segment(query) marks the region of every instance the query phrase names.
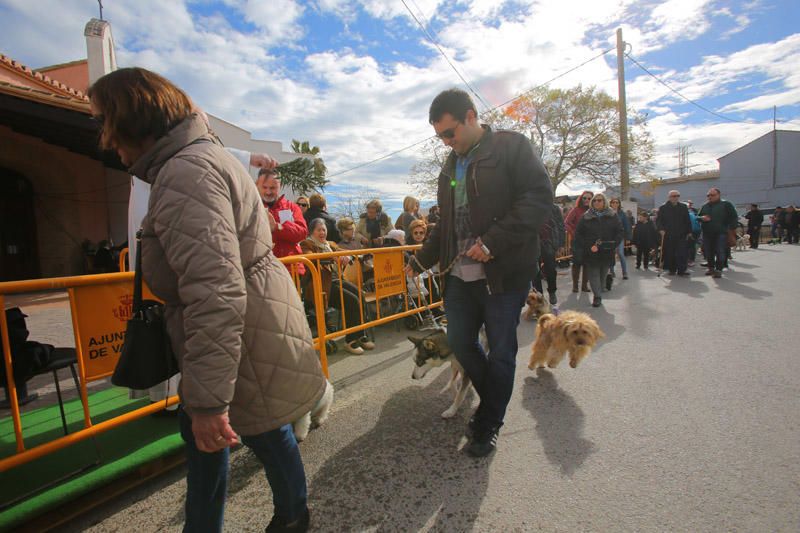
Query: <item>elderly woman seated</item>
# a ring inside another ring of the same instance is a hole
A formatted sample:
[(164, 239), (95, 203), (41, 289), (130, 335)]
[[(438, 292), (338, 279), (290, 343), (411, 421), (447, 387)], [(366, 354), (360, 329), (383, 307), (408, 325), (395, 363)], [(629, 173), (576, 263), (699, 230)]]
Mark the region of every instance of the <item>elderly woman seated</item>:
[[(348, 281), (341, 279), (339, 275), (352, 260), (348, 255), (319, 262), (322, 281), (322, 291), (326, 295), (328, 305), (338, 310), (344, 314), (344, 321), (348, 328), (362, 324), (358, 287)], [(312, 220), (309, 225), (309, 237), (300, 243), (302, 251), (307, 254), (339, 251), (340, 247), (334, 243), (327, 241), (327, 228), (324, 219), (318, 218)], [(371, 350), (376, 346), (362, 331), (347, 334), (345, 338), (345, 350), (351, 354), (360, 355), (366, 350)], [(313, 301), (310, 297), (304, 299), (308, 302)]]

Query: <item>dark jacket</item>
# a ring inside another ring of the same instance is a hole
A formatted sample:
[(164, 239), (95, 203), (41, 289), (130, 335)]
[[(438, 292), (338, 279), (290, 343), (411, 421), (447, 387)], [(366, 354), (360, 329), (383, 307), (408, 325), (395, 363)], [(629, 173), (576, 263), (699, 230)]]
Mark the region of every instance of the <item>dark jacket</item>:
[[(484, 265), (490, 292), (494, 293), (528, 289), (539, 256), (538, 230), (550, 213), (554, 198), (551, 183), (546, 170), (540, 159), (535, 155), (530, 141), (523, 135), (508, 131), (493, 131), (483, 124), (484, 132), (466, 173), (466, 187), (470, 213), (470, 224), (473, 236), (480, 238), (494, 257)], [(440, 208), (440, 219), (422, 249), (417, 251), (417, 260), (427, 269), (439, 262), (441, 270), (447, 269), (458, 253), (454, 224), (455, 214), (455, 188), (450, 185), (455, 178), (456, 153), (451, 151), (438, 177), (438, 204)]]
[(749, 211), (744, 215), (748, 222), (747, 227), (748, 233), (751, 233), (759, 231), (763, 222), (764, 217), (760, 210), (756, 209), (755, 211)]
[(658, 231), (666, 231), (665, 239), (685, 239), (692, 231), (691, 222), (686, 204), (678, 201), (675, 205), (668, 201), (659, 207), (656, 223)]
[[(610, 264), (617, 247), (623, 238), (623, 228), (618, 216), (612, 209), (605, 209), (597, 215), (591, 210), (587, 211), (578, 223), (575, 235), (576, 245), (582, 252), (583, 262), (587, 264)], [(613, 242), (613, 246), (606, 250), (601, 249), (597, 252), (592, 252), (591, 247), (599, 241), (604, 242)]]
[(617, 216), (618, 216), (623, 228), (623, 238), (629, 240), (631, 239), (632, 235), (632, 228), (628, 217), (626, 213), (621, 209), (616, 212)]
[(554, 252), (565, 244), (565, 227), (561, 208), (558, 204), (553, 204), (550, 216), (541, 227), (539, 231), (540, 242), (542, 246), (548, 245), (551, 246)]
[(657, 230), (653, 222), (649, 220), (645, 222), (638, 222), (634, 227), (632, 241), (636, 246), (637, 248), (648, 249), (652, 249), (658, 246), (659, 242)]
[(798, 229), (800, 225), (800, 211), (796, 210), (792, 212), (785, 210), (783, 214), (783, 218), (782, 227), (793, 231)]
[(325, 222), (327, 230), (327, 239), (333, 242), (337, 242), (342, 239), (336, 225), (336, 219), (327, 212), (317, 208), (309, 207), (303, 215), (304, 218), (308, 227), (310, 227), (311, 221), (317, 218), (322, 218)]
[[(730, 229), (736, 229), (738, 225), (738, 215), (735, 208), (731, 202), (722, 199), (714, 203), (706, 202), (701, 208), (698, 214), (701, 220), (702, 229), (704, 233), (718, 234), (727, 232)], [(708, 222), (702, 222), (702, 218), (706, 215), (710, 215), (712, 219)]]

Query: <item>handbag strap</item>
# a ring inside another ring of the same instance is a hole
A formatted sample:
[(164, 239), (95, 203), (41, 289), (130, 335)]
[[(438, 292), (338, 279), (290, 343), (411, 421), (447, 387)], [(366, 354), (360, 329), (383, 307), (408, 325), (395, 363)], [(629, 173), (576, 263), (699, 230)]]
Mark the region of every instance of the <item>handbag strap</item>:
[(136, 243), (135, 274), (134, 281), (133, 304), (133, 308), (132, 310), (134, 315), (142, 311), (143, 304), (142, 289), (142, 254), (141, 245), (142, 229), (140, 228), (136, 233)]

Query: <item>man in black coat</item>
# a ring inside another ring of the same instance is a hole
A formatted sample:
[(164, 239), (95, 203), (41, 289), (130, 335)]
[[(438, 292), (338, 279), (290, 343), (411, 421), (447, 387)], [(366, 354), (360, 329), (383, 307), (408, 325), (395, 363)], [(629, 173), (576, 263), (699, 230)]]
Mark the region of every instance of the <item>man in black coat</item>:
[[(429, 108), (429, 121), (438, 137), (452, 150), (442, 168), (438, 180), (437, 203), (440, 207), (440, 220), (423, 246), (409, 262), (407, 273), (414, 275), (438, 263), (444, 277), (444, 300), (448, 321), (447, 336), (449, 344), (480, 397), (480, 404), (468, 427), (471, 438), (465, 452), (479, 458), (492, 452), (512, 394), (518, 349), (517, 326), (539, 256), (539, 228), (550, 215), (553, 202), (552, 186), (544, 165), (536, 155), (529, 140), (519, 133), (493, 130), (479, 122), (477, 109), (467, 93), (457, 88), (439, 93)], [(485, 324), (489, 348), (486, 353), (479, 341), (479, 331)]]
[(679, 201), (680, 193), (676, 190), (671, 190), (668, 194), (668, 200), (659, 208), (656, 223), (660, 234), (664, 240), (663, 260), (664, 268), (669, 271), (670, 275), (688, 276), (687, 267), (688, 255), (687, 242), (693, 232), (687, 206)]
[(751, 204), (750, 211), (744, 215), (748, 221), (747, 228), (747, 232), (750, 237), (750, 248), (757, 249), (759, 244), (760, 232), (764, 217), (759, 209), (757, 204)]
[(316, 218), (320, 218), (324, 220), (327, 228), (327, 240), (337, 243), (342, 239), (336, 225), (336, 219), (327, 212), (327, 203), (325, 198), (322, 194), (316, 193), (309, 196), (309, 208), (303, 214), (306, 224), (310, 229), (310, 222)]

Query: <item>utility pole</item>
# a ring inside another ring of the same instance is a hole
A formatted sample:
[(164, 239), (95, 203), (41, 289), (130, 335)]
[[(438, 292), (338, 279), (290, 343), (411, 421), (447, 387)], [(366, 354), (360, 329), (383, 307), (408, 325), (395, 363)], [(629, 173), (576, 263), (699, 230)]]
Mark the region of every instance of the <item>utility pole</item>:
[(618, 28), (616, 33), (617, 41), (617, 60), (618, 82), (618, 110), (620, 142), (620, 195), (622, 201), (629, 201), (629, 164), (627, 124), (626, 97), (625, 87), (624, 58), (625, 44), (622, 37), (622, 29)]

